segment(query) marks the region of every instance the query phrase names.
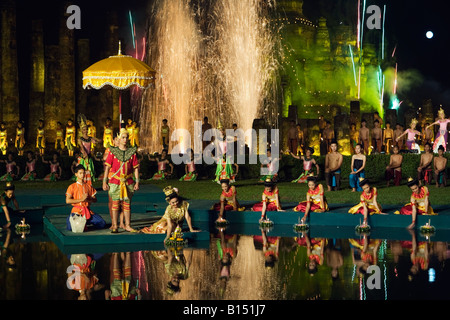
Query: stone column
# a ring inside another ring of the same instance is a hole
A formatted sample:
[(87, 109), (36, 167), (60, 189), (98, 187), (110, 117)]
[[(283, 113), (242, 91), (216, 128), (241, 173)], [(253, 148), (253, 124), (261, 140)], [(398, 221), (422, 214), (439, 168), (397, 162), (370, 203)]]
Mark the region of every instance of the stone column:
[(0, 119), (5, 122), (8, 129), (8, 137), (14, 138), (16, 124), (19, 119), (19, 97), (18, 74), (16, 27), (16, 3), (12, 0), (3, 0), (0, 5), (0, 25), (1, 29), (0, 54), (0, 110)]

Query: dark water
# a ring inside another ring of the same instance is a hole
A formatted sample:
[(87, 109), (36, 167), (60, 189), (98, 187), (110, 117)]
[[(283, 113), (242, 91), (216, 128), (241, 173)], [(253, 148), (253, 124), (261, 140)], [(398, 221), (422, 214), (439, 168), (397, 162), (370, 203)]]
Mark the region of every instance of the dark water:
[[(118, 296), (129, 299), (162, 300), (365, 300), (450, 299), (449, 243), (442, 241), (435, 241), (411, 233), (411, 238), (400, 240), (372, 239), (368, 237), (336, 238), (279, 237), (274, 238), (267, 234), (269, 242), (274, 243), (264, 250), (261, 241), (262, 236), (217, 234), (212, 234), (210, 242), (202, 248), (186, 248), (154, 251), (109, 252), (105, 253), (83, 252), (68, 254), (63, 252), (36, 227), (23, 239), (13, 229), (10, 233), (3, 231), (1, 237), (5, 247), (0, 264), (0, 300), (38, 299), (43, 300), (76, 300), (81, 298), (103, 300)], [(68, 272), (74, 270), (72, 263), (89, 264), (88, 269), (69, 277)], [(271, 253), (278, 257), (271, 263)], [(168, 282), (172, 280), (173, 285), (169, 289)], [(11, 257), (15, 263), (11, 267)], [(179, 283), (179, 290), (174, 286)]]

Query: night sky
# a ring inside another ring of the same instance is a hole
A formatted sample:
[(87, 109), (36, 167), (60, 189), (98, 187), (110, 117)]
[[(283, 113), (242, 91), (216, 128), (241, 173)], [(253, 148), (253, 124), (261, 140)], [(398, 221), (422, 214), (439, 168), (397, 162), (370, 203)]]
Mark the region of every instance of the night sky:
[[(396, 47), (396, 59), (400, 72), (406, 70), (417, 70), (423, 80), (417, 90), (411, 90), (409, 99), (419, 101), (428, 98), (432, 98), (434, 103), (440, 103), (450, 106), (450, 63), (449, 59), (450, 23), (450, 4), (446, 1), (429, 0), (419, 1), (393, 0), (389, 1), (367, 0), (367, 5), (376, 4), (380, 6), (387, 5), (386, 24), (387, 49), (392, 50), (395, 42)], [(117, 10), (120, 25), (120, 37), (130, 39), (130, 29), (128, 17), (128, 10), (132, 10), (136, 25), (141, 33), (145, 32), (146, 12), (148, 1), (129, 0), (125, 1), (97, 1), (76, 0), (66, 2), (77, 5), (81, 8), (82, 18), (82, 29), (76, 31), (76, 38), (91, 38), (92, 61), (106, 58), (101, 56), (97, 56), (104, 42), (103, 36), (106, 16), (110, 10)], [(58, 19), (61, 15), (60, 5), (64, 2), (53, 0), (35, 1), (18, 1), (17, 14), (19, 59), (28, 59), (29, 43), (25, 41), (30, 24), (31, 19), (42, 18), (45, 22), (45, 44), (58, 44)], [(325, 16), (330, 24), (337, 23), (339, 19), (346, 23), (353, 24), (356, 17), (356, 8), (357, 0), (304, 0), (304, 14), (314, 22), (321, 16)], [(430, 30), (434, 33), (433, 39), (427, 39), (425, 33)], [(27, 68), (22, 65), (21, 70), (26, 72)], [(195, 2), (204, 0), (190, 0)]]

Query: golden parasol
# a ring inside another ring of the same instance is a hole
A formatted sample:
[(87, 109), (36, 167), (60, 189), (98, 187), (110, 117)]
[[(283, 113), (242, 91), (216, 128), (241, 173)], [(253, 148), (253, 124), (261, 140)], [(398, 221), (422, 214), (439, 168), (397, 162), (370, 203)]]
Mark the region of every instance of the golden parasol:
[[(100, 89), (106, 86), (111, 86), (116, 89), (123, 90), (130, 88), (132, 86), (137, 86), (142, 89), (146, 89), (154, 84), (156, 71), (142, 61), (127, 55), (122, 55), (121, 50), (121, 44), (119, 40), (119, 49), (118, 54), (99, 61), (89, 67), (83, 71), (83, 89)], [(119, 97), (119, 103), (120, 123), (122, 122), (121, 95)]]

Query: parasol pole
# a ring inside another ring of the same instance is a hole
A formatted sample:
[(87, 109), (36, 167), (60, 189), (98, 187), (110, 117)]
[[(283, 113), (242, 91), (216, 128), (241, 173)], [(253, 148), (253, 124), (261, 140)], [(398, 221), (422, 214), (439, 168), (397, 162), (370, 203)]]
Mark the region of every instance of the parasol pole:
[[(122, 92), (123, 91), (119, 90), (119, 129), (120, 129), (122, 121)], [(119, 39), (119, 46), (118, 55), (121, 55), (121, 42)]]

